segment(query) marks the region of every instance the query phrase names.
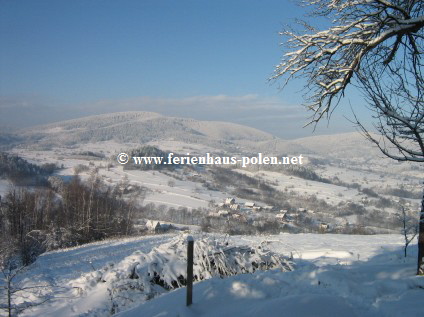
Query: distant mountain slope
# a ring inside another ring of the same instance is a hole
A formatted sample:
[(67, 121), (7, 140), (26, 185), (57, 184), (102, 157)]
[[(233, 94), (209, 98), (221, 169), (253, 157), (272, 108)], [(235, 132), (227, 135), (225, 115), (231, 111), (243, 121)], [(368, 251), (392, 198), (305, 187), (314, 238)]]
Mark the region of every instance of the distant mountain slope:
[(324, 135), (301, 138), (294, 141), (295, 143), (307, 148), (316, 153), (325, 156), (330, 156), (341, 159), (346, 158), (358, 158), (383, 156), (376, 147), (371, 144), (364, 136), (357, 132), (353, 132), (351, 133), (347, 133), (331, 135)]
[(269, 141), (275, 139), (272, 135), (256, 129), (232, 123), (208, 121), (198, 121), (193, 119), (169, 117), (150, 112), (121, 112), (87, 117), (35, 127), (23, 130), (20, 134), (31, 140), (32, 144), (57, 146), (58, 145), (71, 145), (83, 143), (92, 143), (102, 141), (112, 140), (123, 143), (147, 143), (153, 141), (175, 140), (188, 143), (201, 144), (217, 147), (218, 149), (236, 146), (238, 141), (246, 141), (247, 143)]
[(358, 133), (349, 133), (334, 135), (326, 135), (314, 136), (293, 140), (283, 140), (263, 131), (253, 128), (233, 123), (213, 121), (202, 121), (186, 118), (168, 117), (154, 112), (118, 112), (114, 113), (92, 116), (59, 122), (26, 129), (21, 131), (18, 135), (20, 139), (25, 140), (26, 146), (43, 147), (70, 146), (105, 141), (113, 141), (119, 144), (154, 144), (160, 147), (165, 144), (166, 150), (174, 150), (173, 145), (177, 148), (210, 149), (215, 152), (224, 151), (230, 153), (247, 153), (252, 154), (260, 152), (275, 155), (282, 155), (315, 154), (325, 157), (344, 159), (375, 157), (380, 154), (365, 138)]

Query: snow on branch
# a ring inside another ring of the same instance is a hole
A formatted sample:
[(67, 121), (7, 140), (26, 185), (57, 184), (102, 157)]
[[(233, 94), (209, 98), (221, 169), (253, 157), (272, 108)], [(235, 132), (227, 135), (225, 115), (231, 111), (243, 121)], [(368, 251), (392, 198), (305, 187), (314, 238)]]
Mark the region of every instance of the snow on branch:
[(373, 54), (376, 63), (384, 65), (391, 63), (396, 56), (407, 49), (412, 50), (413, 55), (423, 54), (419, 42), (423, 36), (422, 32), (424, 25), (424, 2), (420, 0), (403, 1), (397, 0), (318, 0), (302, 2), (307, 6), (311, 6), (315, 9), (313, 15), (317, 16), (334, 17), (333, 26), (323, 31), (317, 31), (305, 22), (299, 23), (306, 27), (306, 32), (298, 32), (289, 28), (279, 34), (289, 38), (285, 44), (288, 50), (284, 55), (281, 62), (276, 66), (274, 75), (271, 79), (285, 78), (284, 87), (292, 78), (307, 78), (306, 88), (307, 107), (314, 112), (310, 123), (317, 123), (324, 115), (328, 115), (341, 97), (352, 79), (362, 67), (364, 58)]

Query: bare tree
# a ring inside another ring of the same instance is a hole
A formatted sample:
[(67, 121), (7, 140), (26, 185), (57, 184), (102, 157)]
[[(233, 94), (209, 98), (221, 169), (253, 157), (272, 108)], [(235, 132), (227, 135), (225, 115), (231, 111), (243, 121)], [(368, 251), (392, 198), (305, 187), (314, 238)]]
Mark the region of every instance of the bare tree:
[[(307, 83), (305, 88), (306, 106), (313, 113), (309, 124), (316, 124), (324, 117), (328, 118), (343, 96), (347, 87), (356, 86), (363, 92), (368, 106), (374, 112), (375, 128), (380, 136), (375, 135), (355, 118), (356, 122), (366, 137), (374, 143), (388, 157), (400, 161), (424, 162), (424, 103), (423, 98), (424, 88), (422, 72), (422, 57), (424, 50), (424, 1), (420, 0), (311, 0), (301, 2), (313, 9), (312, 15), (333, 18), (331, 27), (321, 32), (305, 22), (301, 22), (303, 29), (299, 31), (288, 29), (280, 33), (288, 38), (287, 44), (288, 50), (275, 70), (273, 79), (286, 78), (285, 84), (294, 78), (307, 78)], [(424, 195), (423, 197), (420, 218), (418, 245), (418, 263), (417, 274), (424, 275)]]
[(404, 257), (407, 257), (407, 249), (410, 243), (411, 243), (418, 233), (418, 222), (416, 218), (412, 215), (410, 211), (405, 209), (405, 207), (401, 206), (401, 212), (400, 219), (402, 223), (402, 234), (404, 237), (405, 242), (404, 249)]
[(422, 47), (424, 20), (424, 4), (422, 0), (310, 0), (300, 2), (313, 8), (312, 15), (334, 18), (332, 27), (323, 31), (319, 31), (309, 24), (303, 21), (298, 22), (304, 28), (299, 32), (289, 28), (280, 34), (289, 38), (287, 42), (288, 52), (284, 55), (280, 64), (276, 66), (274, 78), (286, 77), (287, 81), (297, 77), (307, 78), (306, 95), (308, 100), (307, 107), (314, 112), (311, 122), (318, 122), (324, 115), (328, 115), (343, 95), (346, 88), (357, 73), (363, 66), (365, 58), (371, 55), (375, 56), (374, 62), (387, 65), (400, 53), (410, 51), (418, 57), (422, 51)]
[(2, 240), (0, 243), (0, 315), (2, 315), (1, 310), (5, 311), (8, 317), (17, 316), (26, 309), (43, 303), (48, 300), (44, 298), (37, 298), (37, 300), (29, 302), (20, 300), (16, 301), (16, 299), (23, 299), (31, 297), (37, 297), (47, 285), (26, 286), (20, 280), (20, 276), (28, 267), (17, 245), (17, 242), (9, 238), (8, 240)]
[(400, 161), (424, 162), (424, 78), (422, 74), (422, 62), (419, 57), (404, 51), (402, 60), (397, 59), (386, 65), (379, 65), (374, 62), (375, 56), (365, 57), (364, 62), (365, 67), (357, 72), (357, 76), (359, 83), (359, 89), (363, 92), (369, 109), (373, 114), (375, 130), (384, 138), (377, 138), (356, 118), (355, 122), (361, 129), (368, 139), (376, 145), (388, 157)]

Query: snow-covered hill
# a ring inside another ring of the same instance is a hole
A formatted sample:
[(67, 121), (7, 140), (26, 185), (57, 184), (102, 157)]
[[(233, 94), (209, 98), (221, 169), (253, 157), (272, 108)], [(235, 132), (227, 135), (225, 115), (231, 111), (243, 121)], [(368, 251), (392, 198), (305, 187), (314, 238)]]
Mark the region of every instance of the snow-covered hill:
[[(351, 225), (363, 225), (372, 227), (372, 232), (389, 232), (397, 227), (396, 219), (388, 219), (387, 215), (393, 215), (399, 212), (399, 202), (415, 212), (418, 207), (421, 189), (419, 185), (424, 175), (423, 167), (406, 163), (400, 163), (384, 158), (361, 134), (353, 133), (325, 136), (316, 136), (289, 141), (280, 139), (258, 130), (230, 123), (167, 117), (152, 112), (123, 112), (88, 117), (51, 124), (22, 131), (19, 137), (28, 140), (12, 151), (35, 164), (53, 163), (65, 167), (57, 173), (65, 179), (73, 175), (78, 166), (86, 167), (79, 174), (87, 179), (95, 169), (105, 182), (112, 185), (127, 179), (132, 186), (140, 186), (145, 189), (143, 204), (154, 204), (153, 208), (157, 209), (162, 205), (168, 208), (210, 208), (213, 212), (225, 197), (234, 196), (239, 203), (253, 200), (261, 206), (271, 205), (276, 207), (274, 211), (283, 210), (297, 211), (301, 208), (317, 211), (309, 222), (317, 226), (322, 222), (345, 228)], [(218, 155), (233, 156), (256, 156), (260, 153), (276, 156), (302, 154), (305, 158), (304, 170), (297, 173), (291, 173), (281, 169), (267, 170), (268, 166), (251, 166), (233, 171), (246, 175), (260, 183), (266, 183), (277, 191), (257, 193), (251, 188), (253, 183), (234, 182), (235, 177), (222, 181), (213, 176), (215, 172), (208, 167), (191, 170), (183, 168), (171, 172), (127, 170), (116, 162), (116, 155), (145, 145), (152, 145), (170, 152), (203, 156), (208, 152)], [(155, 220), (179, 221), (150, 216)], [(371, 224), (369, 217), (359, 217), (369, 215), (376, 215)], [(247, 220), (256, 220), (256, 216), (248, 215)], [(275, 219), (275, 213), (267, 218), (257, 220)], [(188, 224), (200, 225), (200, 221)], [(272, 200), (272, 196), (277, 196), (281, 198)], [(387, 224), (379, 219), (389, 220)]]
[(249, 153), (260, 152), (277, 155), (286, 154), (317, 154), (322, 156), (340, 159), (351, 158), (363, 158), (368, 159), (378, 155), (378, 151), (358, 133), (348, 133), (336, 135), (327, 135), (315, 136), (294, 140), (284, 140), (262, 131), (249, 127), (228, 122), (202, 121), (186, 118), (167, 117), (154, 112), (137, 112), (121, 112), (92, 116), (49, 124), (22, 130), (17, 134), (21, 144), (37, 148), (71, 146), (108, 141), (113, 141), (120, 144), (155, 144), (167, 150), (174, 150), (183, 144), (188, 149), (193, 146), (199, 150), (204, 149), (211, 149), (215, 152)]
[(148, 144), (156, 146), (164, 150), (182, 153), (203, 154), (207, 152), (218, 153), (225, 153), (230, 155), (263, 153), (269, 155), (302, 155), (364, 167), (384, 164), (396, 165), (393, 161), (386, 158), (363, 136), (358, 133), (348, 133), (333, 135), (322, 135), (292, 140), (285, 140), (260, 130), (234, 123), (213, 121), (202, 121), (186, 118), (169, 117), (152, 112), (131, 111), (133, 112), (119, 112), (86, 117), (29, 128), (18, 131), (2, 141), (0, 136), (0, 144), (16, 146), (29, 149), (85, 148), (89, 150), (100, 148), (107, 152)]
[(71, 145), (111, 140), (122, 143), (135, 143), (142, 144), (157, 141), (174, 141), (211, 146), (219, 150), (224, 149), (228, 150), (237, 147), (239, 140), (250, 143), (275, 139), (272, 135), (249, 127), (227, 122), (199, 121), (193, 119), (168, 117), (156, 113), (146, 112), (120, 112), (108, 114), (86, 117), (79, 119), (70, 120), (32, 128), (22, 131), (21, 135), (32, 141), (36, 145), (43, 146), (52, 145), (56, 146)]

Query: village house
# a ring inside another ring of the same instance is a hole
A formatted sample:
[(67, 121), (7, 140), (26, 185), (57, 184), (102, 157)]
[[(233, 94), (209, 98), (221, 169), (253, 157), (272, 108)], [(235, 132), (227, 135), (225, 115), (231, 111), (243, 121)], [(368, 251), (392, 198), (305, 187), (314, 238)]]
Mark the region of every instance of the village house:
[(234, 204), (235, 204), (235, 198), (226, 198), (224, 202), (224, 203), (226, 206), (230, 206)]
[(229, 214), (230, 213), (226, 210), (219, 210), (218, 213), (219, 216), (228, 216)]
[(240, 204), (232, 204), (230, 207), (230, 209), (236, 211), (240, 210)]
[(146, 223), (146, 227), (149, 232), (157, 233), (161, 232), (161, 225), (159, 221), (149, 220)]
[(320, 223), (319, 228), (319, 229), (321, 232), (325, 232), (329, 229), (329, 225), (326, 223)]

